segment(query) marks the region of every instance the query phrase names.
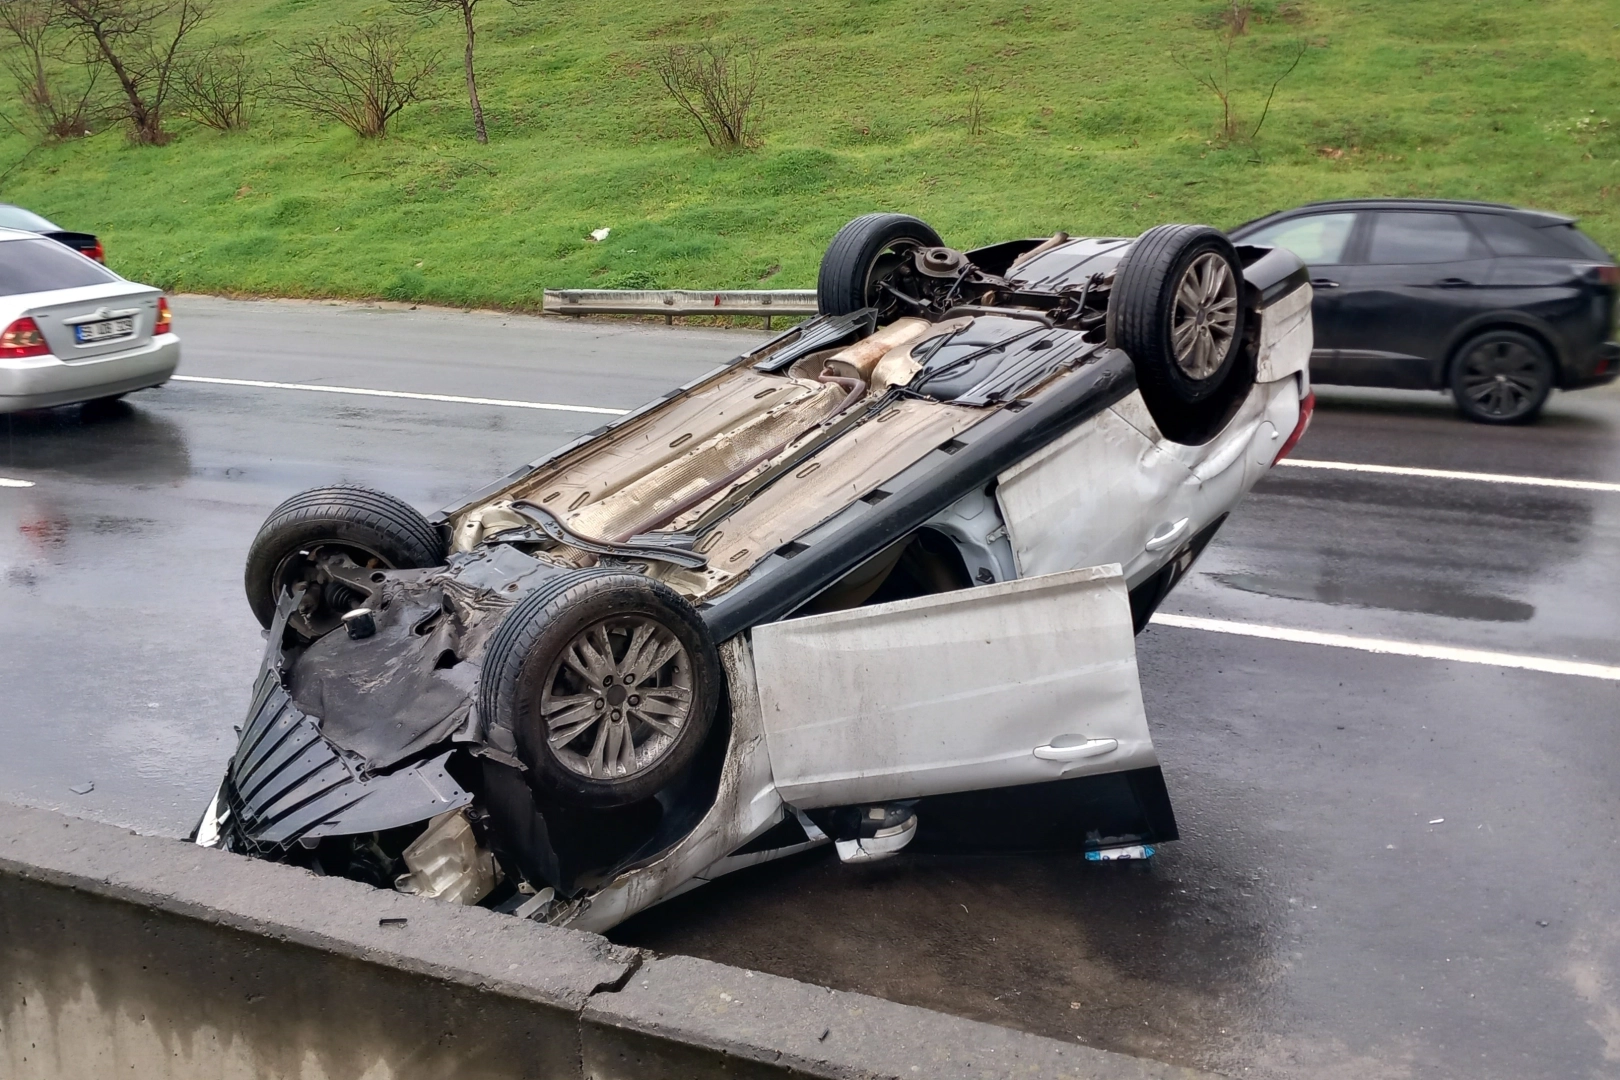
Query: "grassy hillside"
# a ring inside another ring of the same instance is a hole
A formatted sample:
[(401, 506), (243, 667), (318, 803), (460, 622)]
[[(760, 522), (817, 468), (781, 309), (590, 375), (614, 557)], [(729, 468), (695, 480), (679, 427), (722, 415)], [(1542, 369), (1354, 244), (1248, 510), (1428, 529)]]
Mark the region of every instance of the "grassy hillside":
[[(968, 0), (953, 6), (918, 0), (648, 0), (516, 6), (485, 0), (479, 64), (492, 142), (476, 144), (459, 73), (459, 27), (447, 20), (421, 29), (446, 55), (432, 100), (406, 110), (389, 138), (372, 142), (264, 104), (249, 131), (223, 135), (175, 120), (176, 140), (162, 148), (132, 148), (117, 130), (31, 152), (22, 136), (0, 139), (1, 198), (104, 236), (115, 269), (171, 288), (532, 306), (543, 286), (644, 283), (698, 287), (808, 287), (824, 244), (844, 219), (874, 209), (908, 210), (929, 220), (956, 246), (1063, 228), (1076, 233), (1129, 234), (1166, 220), (1228, 224), (1309, 199), (1362, 194), (1472, 196), (1579, 214), (1600, 242), (1620, 248), (1620, 3), (1615, 0), (1302, 0), (1262, 5), (1230, 55), (1237, 111), (1252, 125), (1270, 82), (1301, 38), (1311, 45), (1297, 71), (1281, 85), (1257, 140), (1220, 145), (1220, 103), (1182, 65), (1207, 71), (1222, 5), (1204, 0)], [(716, 154), (664, 94), (648, 61), (671, 41), (752, 37), (762, 58), (763, 146), (753, 153)], [(268, 71), (285, 62), (277, 44), (390, 9), (353, 0), (223, 0), (205, 35), (242, 43)], [(586, 234), (606, 225), (613, 233), (597, 245)]]

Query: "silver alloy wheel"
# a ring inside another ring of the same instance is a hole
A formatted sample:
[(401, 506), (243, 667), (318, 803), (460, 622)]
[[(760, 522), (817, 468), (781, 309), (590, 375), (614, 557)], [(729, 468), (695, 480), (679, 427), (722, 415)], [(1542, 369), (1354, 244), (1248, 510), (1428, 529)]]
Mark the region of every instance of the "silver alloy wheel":
[(1207, 252), (1195, 259), (1184, 272), (1176, 289), (1171, 328), (1176, 363), (1183, 373), (1195, 380), (1207, 379), (1218, 371), (1228, 354), (1238, 322), (1238, 299), (1236, 279), (1227, 260), (1214, 252)]
[(558, 761), (571, 771), (586, 778), (611, 780), (632, 776), (652, 767), (672, 748), (690, 718), (694, 704), (692, 660), (685, 646), (668, 627), (652, 618), (638, 615), (604, 618), (581, 631), (563, 651), (546, 676), (540, 704), (541, 717), (549, 747)]
[(1532, 408), (1544, 393), (1542, 360), (1534, 351), (1517, 341), (1497, 340), (1483, 343), (1470, 350), (1464, 359), (1461, 374), (1462, 391), (1480, 412), (1495, 418), (1510, 419), (1521, 416)]

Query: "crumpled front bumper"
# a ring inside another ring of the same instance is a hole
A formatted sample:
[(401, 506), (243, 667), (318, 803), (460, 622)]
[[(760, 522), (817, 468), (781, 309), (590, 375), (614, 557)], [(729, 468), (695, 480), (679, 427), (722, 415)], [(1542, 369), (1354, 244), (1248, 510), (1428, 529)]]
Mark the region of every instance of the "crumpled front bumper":
[(332, 836), (359, 835), (418, 822), (469, 804), (473, 798), (452, 779), (445, 767), (451, 751), (383, 775), (367, 774), (358, 760), (334, 747), (320, 732), (319, 719), (301, 711), (281, 685), (279, 664), (268, 661), (255, 688), (253, 703), (221, 787), (198, 829), (197, 843), (250, 853), (265, 853), (297, 843)]

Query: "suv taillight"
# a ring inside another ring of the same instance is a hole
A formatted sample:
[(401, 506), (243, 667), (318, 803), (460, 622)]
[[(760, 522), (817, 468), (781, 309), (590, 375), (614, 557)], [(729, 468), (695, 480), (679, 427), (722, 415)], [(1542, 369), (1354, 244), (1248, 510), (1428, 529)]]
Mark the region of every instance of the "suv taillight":
[(1611, 286), (1620, 286), (1620, 266), (1614, 265), (1597, 265), (1589, 268), (1588, 273), (1593, 280), (1600, 284)]
[(1312, 419), (1316, 399), (1314, 391), (1309, 393), (1301, 400), (1298, 420), (1295, 428), (1283, 445), (1272, 462), (1273, 467), (1293, 451), (1306, 432)]
[(157, 334), (172, 333), (172, 316), (165, 297), (159, 296), (157, 311), (153, 333)]
[(89, 250), (84, 252), (88, 257), (96, 261), (105, 265), (105, 254), (103, 244), (98, 238)]
[(50, 350), (35, 321), (29, 317), (22, 317), (10, 324), (0, 335), (0, 357), (11, 358), (19, 358), (49, 355)]

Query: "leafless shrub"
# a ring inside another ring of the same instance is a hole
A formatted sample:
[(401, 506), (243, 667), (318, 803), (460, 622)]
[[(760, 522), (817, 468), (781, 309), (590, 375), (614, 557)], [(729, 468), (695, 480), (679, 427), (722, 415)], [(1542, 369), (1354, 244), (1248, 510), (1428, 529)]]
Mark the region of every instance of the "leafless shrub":
[(761, 109), (755, 98), (758, 82), (758, 51), (754, 46), (717, 42), (705, 42), (695, 45), (670, 45), (652, 60), (653, 66), (669, 95), (697, 121), (711, 146), (722, 149), (750, 149), (760, 145), (757, 130)]
[(984, 132), (982, 88), (975, 83), (966, 118), (970, 135), (979, 136)]
[[(1234, 74), (1234, 44), (1238, 34), (1229, 27), (1216, 33), (1209, 53), (1199, 61), (1183, 56), (1174, 56), (1174, 60), (1197, 84), (1210, 92), (1221, 105), (1221, 120), (1217, 136), (1219, 144), (1224, 146), (1239, 142), (1254, 142), (1269, 115), (1269, 109), (1282, 82), (1297, 69), (1309, 46), (1305, 39), (1298, 40), (1287, 63), (1280, 68), (1270, 82), (1259, 117), (1250, 128), (1240, 115), (1237, 106), (1240, 84), (1254, 85), (1254, 81), (1243, 78), (1241, 72)], [(1241, 67), (1247, 61), (1239, 57), (1238, 63)]]
[(288, 71), (274, 89), (275, 98), (319, 118), (338, 121), (363, 138), (384, 137), (390, 122), (406, 107), (420, 99), (437, 67), (438, 56), (412, 44), (410, 30), (393, 23), (375, 22), (343, 26), (336, 32), (287, 49)]
[(4, 62), (17, 87), (18, 96), (37, 135), (47, 140), (62, 140), (86, 135), (105, 112), (97, 94), (100, 66), (72, 62), (56, 19), (57, 7), (55, 0), (11, 0), (0, 3), (0, 28), (7, 45)]
[(247, 126), (255, 80), (254, 68), (248, 55), (239, 48), (216, 44), (187, 58), (179, 65), (175, 80), (177, 111), (196, 122), (219, 131), (237, 130)]
[(111, 72), (120, 94), (114, 113), (129, 124), (130, 140), (141, 145), (164, 145), (171, 137), (162, 127), (163, 110), (173, 88), (173, 76), (187, 38), (212, 12), (205, 0), (56, 0), (56, 21), (66, 28), (84, 51), (89, 64), (104, 64)]

